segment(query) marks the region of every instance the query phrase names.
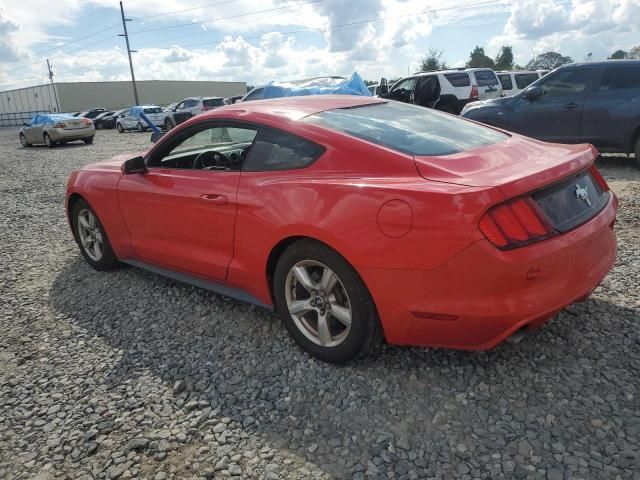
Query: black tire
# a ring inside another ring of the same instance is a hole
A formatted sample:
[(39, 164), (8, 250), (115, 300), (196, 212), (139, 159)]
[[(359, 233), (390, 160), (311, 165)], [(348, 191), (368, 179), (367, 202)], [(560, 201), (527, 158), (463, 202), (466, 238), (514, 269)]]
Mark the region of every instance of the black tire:
[[(106, 233), (96, 213), (86, 201), (81, 198), (74, 203), (71, 214), (71, 221), (73, 234), (83, 256), (89, 265), (96, 270), (101, 271), (107, 271), (116, 269), (120, 265), (113, 251)], [(103, 242), (102, 254), (100, 259), (96, 260), (89, 255), (82, 243), (78, 225), (79, 221), (79, 216), (84, 210), (88, 210), (94, 217), (98, 228), (102, 236)]]
[(95, 137), (87, 137), (89, 138), (84, 138), (83, 141), (85, 144), (89, 145), (93, 144), (94, 138)]
[(96, 129), (99, 130), (103, 129), (103, 124), (101, 123), (97, 123), (95, 126)]
[(138, 122), (137, 127), (136, 125), (137, 131), (141, 133), (145, 131), (147, 129), (140, 123), (142, 122)]
[(166, 120), (165, 118), (164, 127), (166, 131), (168, 131), (175, 127), (174, 126), (172, 122), (168, 117)]
[(636, 141), (634, 152), (635, 154), (636, 165), (639, 167), (640, 167), (640, 136)]
[(33, 146), (31, 144), (27, 142), (26, 137), (22, 132), (19, 136), (21, 144), (24, 147), (29, 147)]
[[(373, 300), (366, 286), (358, 274), (340, 254), (319, 242), (311, 240), (301, 240), (288, 247), (283, 253), (277, 263), (273, 280), (273, 290), (276, 308), (287, 330), (302, 349), (321, 360), (332, 363), (342, 363), (366, 355), (383, 342), (382, 329)], [(289, 311), (285, 292), (288, 274), (295, 265), (303, 261), (319, 262), (333, 271), (347, 294), (351, 310), (351, 323), (349, 331), (341, 342), (334, 346), (323, 346), (310, 340), (297, 325)]]
[(44, 133), (44, 137), (43, 135), (45, 145), (50, 148), (54, 148), (56, 144), (51, 138), (48, 133)]
[(120, 133), (124, 133), (124, 129), (120, 123), (119, 122), (116, 126), (116, 128), (119, 134)]

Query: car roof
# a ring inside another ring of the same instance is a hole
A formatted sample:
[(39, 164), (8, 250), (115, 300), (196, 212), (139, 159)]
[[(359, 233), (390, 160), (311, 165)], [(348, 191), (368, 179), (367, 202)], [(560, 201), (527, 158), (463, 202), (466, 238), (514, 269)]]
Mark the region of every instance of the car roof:
[(517, 74), (523, 74), (521, 73), (528, 74), (536, 74), (540, 72), (538, 71), (524, 70), (512, 70), (508, 71), (498, 71), (495, 73), (502, 74), (512, 74), (510, 73)]
[(628, 59), (621, 59), (617, 60), (612, 60), (603, 61), (595, 62), (578, 62), (564, 65), (558, 68), (577, 67), (596, 67), (616, 65), (625, 65), (640, 66), (640, 60)]
[(387, 100), (366, 96), (344, 95), (308, 95), (310, 96), (287, 97), (268, 99), (257, 102), (238, 103), (231, 105), (224, 106), (218, 109), (199, 115), (198, 118), (203, 118), (224, 116), (245, 117), (252, 114), (277, 118), (287, 118), (291, 120), (297, 120), (321, 112), (334, 109), (354, 107), (380, 103), (387, 103)]

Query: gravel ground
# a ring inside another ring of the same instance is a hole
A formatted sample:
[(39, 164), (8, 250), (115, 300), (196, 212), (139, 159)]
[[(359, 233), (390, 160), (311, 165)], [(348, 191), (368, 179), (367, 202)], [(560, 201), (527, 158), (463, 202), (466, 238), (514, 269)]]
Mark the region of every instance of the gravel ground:
[(241, 477), (248, 478), (549, 479), (640, 479), (640, 261), (640, 171), (625, 157), (607, 157), (600, 166), (622, 202), (617, 228), (620, 246), (616, 267), (589, 301), (573, 306), (519, 344), (502, 346), (486, 354), (384, 346), (376, 355), (340, 368), (313, 360), (296, 347), (274, 314), (133, 268), (107, 273), (94, 272), (82, 259), (67, 226), (63, 209), (64, 189), (69, 172), (89, 162), (148, 145), (149, 134), (98, 132), (94, 146), (75, 145), (55, 149), (19, 147), (16, 129), (0, 130), (0, 233), (0, 478), (25, 479), (151, 478), (156, 479)]

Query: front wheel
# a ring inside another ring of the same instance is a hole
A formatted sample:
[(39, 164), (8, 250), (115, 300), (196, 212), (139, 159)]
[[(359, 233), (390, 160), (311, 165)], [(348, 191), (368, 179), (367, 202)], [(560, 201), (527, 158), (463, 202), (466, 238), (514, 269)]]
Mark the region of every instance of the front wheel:
[(124, 132), (124, 128), (123, 128), (122, 124), (118, 123), (116, 126), (118, 133), (122, 133)]
[(79, 199), (73, 206), (71, 214), (73, 232), (82, 254), (87, 262), (95, 269), (101, 271), (115, 269), (118, 265), (118, 261), (111, 247), (109, 240), (105, 231), (95, 212), (84, 199)]
[(44, 133), (44, 141), (46, 146), (50, 148), (53, 148), (55, 145), (55, 141), (54, 143), (48, 133)]
[(26, 136), (25, 135), (21, 133), (19, 137), (20, 137), (20, 142), (23, 147), (31, 147), (31, 144), (26, 140)]
[(341, 255), (321, 243), (309, 240), (302, 240), (288, 247), (278, 261), (273, 281), (273, 286), (276, 308), (291, 336), (305, 351), (322, 360), (333, 363), (342, 363), (366, 354), (382, 342), (382, 331), (374, 303), (368, 290), (357, 273)]

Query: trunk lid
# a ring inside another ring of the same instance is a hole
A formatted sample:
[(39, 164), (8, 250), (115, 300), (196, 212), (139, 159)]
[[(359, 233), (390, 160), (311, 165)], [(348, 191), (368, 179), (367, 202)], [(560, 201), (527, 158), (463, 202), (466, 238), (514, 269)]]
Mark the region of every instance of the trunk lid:
[(90, 126), (84, 123), (84, 118), (75, 118), (71, 119), (66, 119), (60, 122), (65, 125), (64, 129), (67, 130), (71, 130), (85, 128), (89, 127)]
[(544, 187), (566, 178), (585, 169), (592, 164), (598, 153), (591, 145), (584, 144), (576, 145), (553, 144), (545, 143), (519, 136), (515, 134), (507, 140), (480, 148), (444, 156), (414, 157), (417, 169), (421, 176), (429, 180), (478, 187), (496, 187), (509, 199)]

